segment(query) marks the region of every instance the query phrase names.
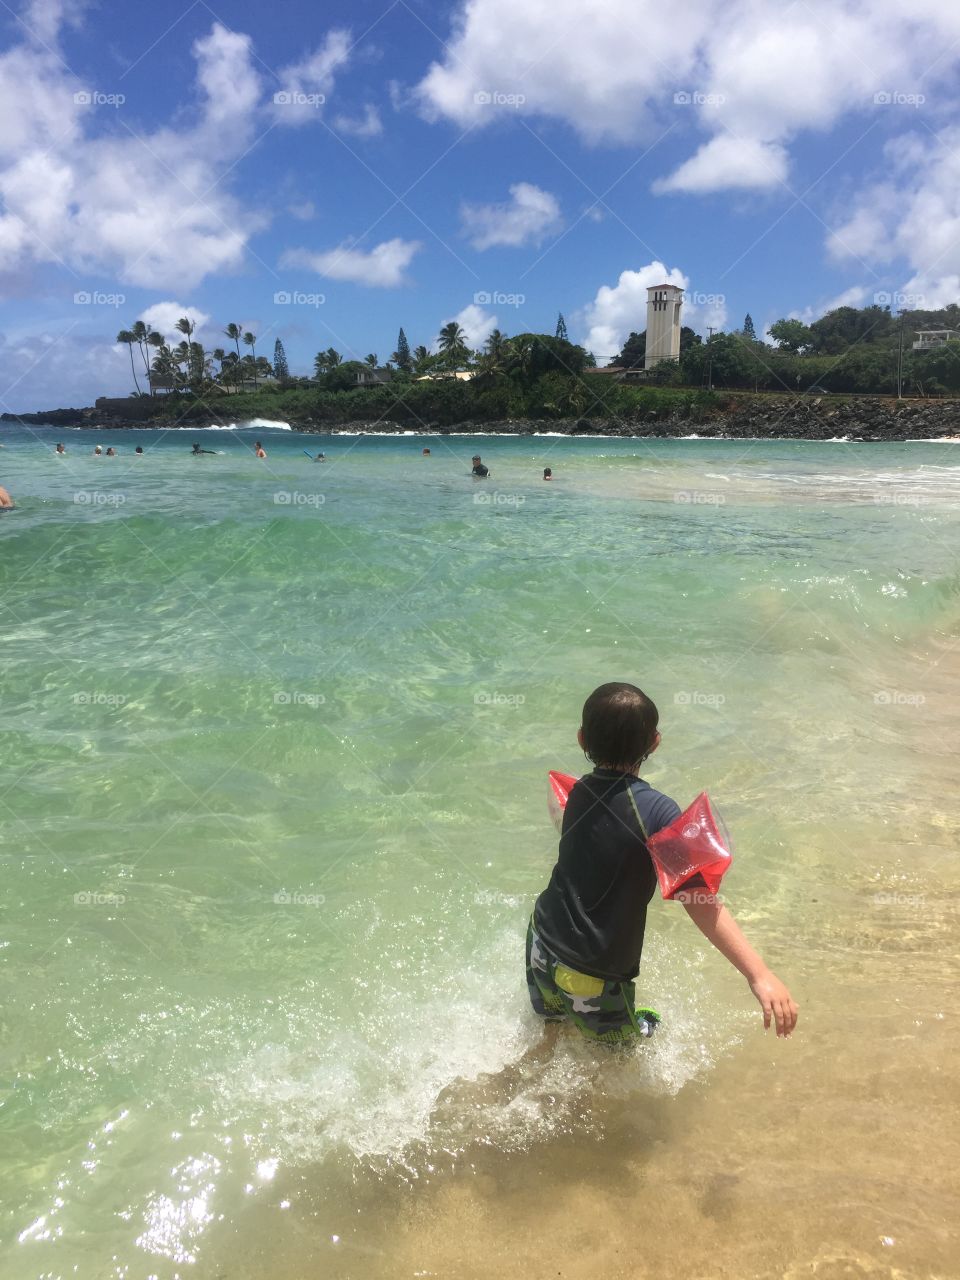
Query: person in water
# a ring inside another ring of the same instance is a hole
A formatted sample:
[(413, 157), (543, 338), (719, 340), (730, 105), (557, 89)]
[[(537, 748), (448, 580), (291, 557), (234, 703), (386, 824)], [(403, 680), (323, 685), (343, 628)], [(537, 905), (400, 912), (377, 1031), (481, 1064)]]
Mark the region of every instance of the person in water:
[(94, 456), (101, 456), (103, 451), (101, 445), (97, 444), (94, 450)]
[(431, 456), (431, 452), (430, 448), (426, 447), (422, 449), (422, 456)]
[(194, 443), (192, 447), (192, 456), (215, 455), (215, 451), (203, 449), (199, 443)]
[(267, 455), (260, 441), (255, 441), (255, 456), (260, 459), (265, 459)]
[(325, 461), (325, 455), (322, 451), (316, 455), (314, 460), (320, 462)]
[(135, 447), (135, 454), (138, 456), (142, 456), (144, 453), (143, 447), (139, 445)]
[(546, 481), (550, 481), (553, 477), (552, 470), (550, 467), (546, 467), (543, 472), (543, 479)]
[(477, 477), (487, 477), (489, 474), (489, 470), (482, 462), (480, 455), (474, 455), (472, 459), (472, 474)]
[(106, 454), (107, 457), (113, 457), (117, 456), (114, 447), (107, 447)]
[(11, 510), (15, 509), (15, 504), (9, 492), (0, 484), (0, 510)]
[[(547, 1021), (571, 1021), (586, 1037), (606, 1043), (626, 1042), (652, 1033), (660, 1018), (651, 1010), (635, 1008), (635, 986), (644, 940), (647, 907), (659, 882), (645, 841), (681, 816), (679, 805), (641, 779), (638, 770), (660, 744), (657, 707), (638, 687), (624, 683), (601, 684), (586, 700), (577, 742), (596, 767), (572, 787), (564, 812), (558, 859), (547, 887), (536, 902), (526, 936), (527, 987), (534, 1012)], [(775, 1022), (777, 1036), (790, 1036), (796, 1024), (799, 1011), (788, 990), (747, 941), (730, 912), (712, 893), (691, 893), (681, 902), (702, 935), (744, 976), (762, 1009), (765, 1029)]]
[(60, 456), (65, 455), (66, 451), (64, 445), (58, 442), (55, 448), (55, 453)]

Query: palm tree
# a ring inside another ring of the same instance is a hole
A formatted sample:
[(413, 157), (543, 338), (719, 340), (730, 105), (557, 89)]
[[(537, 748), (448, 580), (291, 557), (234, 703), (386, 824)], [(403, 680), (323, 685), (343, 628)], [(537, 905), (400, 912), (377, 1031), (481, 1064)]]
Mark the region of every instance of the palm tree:
[(505, 359), (507, 352), (507, 337), (498, 329), (494, 329), (488, 337), (485, 344), (485, 352), (494, 368), (499, 367)]
[(223, 365), (226, 355), (224, 349), (218, 347), (213, 350), (211, 354), (212, 358), (218, 362), (219, 366), (219, 374), (222, 375), (223, 371)]
[(374, 353), (370, 353), (365, 358), (365, 362), (370, 368), (376, 369), (379, 363), (377, 355)]
[(139, 348), (144, 365), (145, 372), (149, 375), (149, 363), (145, 349), (149, 336), (149, 332), (144, 322), (138, 319), (134, 324), (130, 331)]
[(237, 359), (240, 360), (240, 342), (242, 335), (242, 330), (237, 324), (229, 323), (224, 331), (225, 335), (236, 344)]
[(509, 340), (508, 346), (511, 359), (511, 365), (523, 379), (530, 370), (534, 352), (534, 339), (529, 335), (520, 335), (517, 337)]
[(185, 386), (189, 380), (190, 350), (189, 345), (186, 341), (182, 341), (171, 351), (172, 359), (177, 368), (177, 379), (181, 386)]
[(258, 385), (257, 378), (256, 355), (255, 349), (256, 337), (252, 332), (248, 331), (243, 334), (243, 340), (244, 344), (250, 346), (252, 354), (253, 366), (254, 387), (256, 390)]
[(328, 366), (332, 368), (342, 364), (342, 355), (335, 349), (331, 347), (326, 351)]
[(461, 326), (455, 321), (451, 321), (442, 328), (438, 336), (438, 345), (446, 367), (454, 370), (467, 361), (469, 354), (465, 340), (465, 333)]
[[(168, 349), (166, 343), (162, 334), (157, 331), (153, 330), (148, 332), (146, 340), (146, 344), (157, 350), (158, 355), (166, 349)], [(157, 370), (156, 363), (157, 357), (154, 357), (153, 366), (155, 373)]]
[(419, 345), (414, 350), (412, 354), (415, 368), (417, 372), (421, 372), (426, 363), (430, 358), (430, 353), (427, 347), (423, 345)]
[(133, 360), (132, 349), (137, 340), (133, 332), (129, 330), (121, 330), (118, 334), (116, 340), (118, 344), (127, 344), (129, 352), (132, 372), (136, 388), (136, 392), (138, 396), (142, 393), (137, 379), (135, 366)]

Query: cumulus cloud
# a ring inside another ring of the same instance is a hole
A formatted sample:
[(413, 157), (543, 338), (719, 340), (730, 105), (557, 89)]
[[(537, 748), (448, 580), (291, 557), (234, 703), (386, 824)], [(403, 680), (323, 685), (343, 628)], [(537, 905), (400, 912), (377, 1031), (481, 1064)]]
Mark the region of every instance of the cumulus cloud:
[(186, 306), (176, 301), (161, 301), (145, 309), (139, 316), (149, 328), (157, 330), (170, 342), (180, 342), (184, 336), (176, 328), (177, 321), (184, 316), (195, 324), (198, 331), (203, 330), (210, 322), (210, 315), (192, 306)]
[(749, 186), (767, 187), (787, 170), (786, 146), (802, 131), (829, 129), (847, 113), (861, 113), (865, 125), (898, 94), (934, 93), (937, 85), (951, 86), (960, 62), (960, 7), (933, 0), (870, 0), (808, 0), (802, 5), (757, 4), (754, 0), (687, 0), (680, 20), (669, 6), (644, 5), (640, 21), (635, 0), (610, 0), (586, 14), (578, 0), (463, 0), (442, 60), (433, 64), (415, 90), (427, 118), (448, 118), (463, 126), (480, 127), (523, 114), (557, 118), (590, 142), (655, 141), (669, 127), (683, 135), (696, 130), (708, 135), (706, 144), (660, 186), (662, 190), (704, 191)]
[(78, 408), (93, 404), (95, 398), (104, 395), (127, 395), (132, 387), (128, 351), (111, 342), (74, 332), (71, 324), (58, 331), (47, 331), (29, 335), (0, 334), (0, 407), (6, 412), (36, 412), (58, 407), (59, 388), (69, 388), (69, 405)]
[(371, 104), (367, 104), (361, 117), (352, 117), (344, 115), (337, 115), (333, 121), (333, 128), (343, 134), (363, 139), (378, 136), (383, 132), (383, 126), (378, 110)]
[(335, 28), (329, 32), (324, 42), (319, 48), (297, 63), (284, 67), (278, 72), (279, 86), (273, 97), (274, 117), (277, 123), (294, 126), (307, 123), (318, 118), (318, 110), (324, 106), (334, 87), (335, 73), (349, 61), (352, 44), (349, 31)]
[(406, 271), (415, 255), (423, 246), (418, 242), (395, 238), (381, 243), (370, 250), (361, 250), (346, 244), (329, 251), (315, 252), (304, 249), (289, 250), (281, 258), (281, 267), (303, 267), (327, 278), (351, 282), (373, 287), (396, 287), (406, 282)]
[(138, 135), (129, 129), (109, 129), (95, 136), (104, 112), (121, 112), (124, 105), (104, 105), (92, 100), (97, 90), (76, 80), (53, 54), (22, 45), (0, 56), (0, 113), (5, 125), (0, 157), (0, 270), (11, 271), (33, 263), (57, 263), (76, 273), (106, 273), (123, 283), (160, 288), (172, 282), (188, 288), (208, 274), (237, 268), (249, 237), (266, 220), (246, 212), (217, 180), (224, 161), (246, 146), (260, 90), (248, 40), (215, 23), (208, 35), (194, 44), (198, 101), (192, 126), (175, 130), (160, 127)]
[(714, 138), (705, 144), (672, 174), (653, 183), (653, 190), (658, 193), (682, 191), (697, 194), (720, 190), (741, 188), (760, 189), (781, 185), (787, 180), (788, 156), (785, 148), (777, 144), (739, 138), (726, 134)]
[(618, 353), (630, 331), (642, 332), (646, 329), (648, 288), (665, 283), (675, 285), (686, 291), (683, 310), (683, 324), (693, 328), (722, 327), (726, 317), (725, 300), (720, 294), (691, 295), (688, 277), (677, 268), (667, 268), (661, 261), (655, 261), (637, 270), (624, 270), (615, 286), (602, 285), (593, 300), (578, 318), (582, 328), (586, 330), (584, 344), (595, 356), (599, 364), (605, 364)]
[(835, 259), (886, 262), (903, 259), (910, 274), (901, 287), (910, 307), (934, 309), (960, 299), (960, 126), (947, 126), (935, 135), (910, 134), (887, 147), (888, 176), (868, 185), (856, 198), (846, 221), (829, 236), (828, 247)]
[(497, 204), (461, 204), (461, 217), (463, 229), (475, 249), (483, 250), (496, 246), (519, 247), (528, 244), (539, 245), (545, 236), (559, 227), (561, 218), (559, 202), (554, 195), (528, 182), (520, 182), (510, 186), (510, 201)]

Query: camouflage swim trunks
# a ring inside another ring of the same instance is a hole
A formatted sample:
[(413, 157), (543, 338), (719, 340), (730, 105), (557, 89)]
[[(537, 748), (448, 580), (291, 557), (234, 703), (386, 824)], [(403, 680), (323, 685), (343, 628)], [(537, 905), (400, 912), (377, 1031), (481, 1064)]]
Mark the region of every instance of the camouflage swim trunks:
[(546, 1021), (570, 1021), (589, 1039), (611, 1044), (634, 1042), (638, 1037), (650, 1037), (659, 1023), (659, 1016), (651, 1009), (635, 1009), (635, 984), (631, 981), (605, 981), (576, 971), (563, 964), (548, 949), (536, 933), (531, 918), (526, 937), (526, 972), (529, 995), (534, 1011)]

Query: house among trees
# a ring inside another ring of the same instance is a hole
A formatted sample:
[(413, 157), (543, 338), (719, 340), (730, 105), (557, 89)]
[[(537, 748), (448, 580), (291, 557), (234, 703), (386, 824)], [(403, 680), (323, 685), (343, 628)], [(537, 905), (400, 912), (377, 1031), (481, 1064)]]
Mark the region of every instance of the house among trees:
[(948, 342), (960, 338), (960, 331), (951, 329), (930, 330), (916, 331), (916, 340), (912, 345), (912, 349), (916, 351), (928, 351), (943, 346)]

